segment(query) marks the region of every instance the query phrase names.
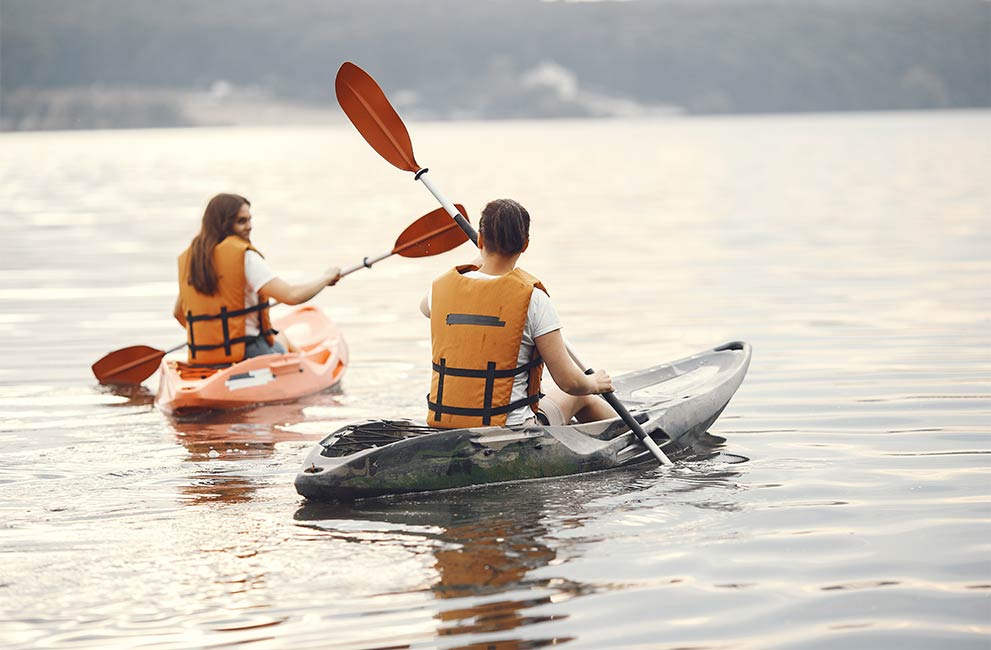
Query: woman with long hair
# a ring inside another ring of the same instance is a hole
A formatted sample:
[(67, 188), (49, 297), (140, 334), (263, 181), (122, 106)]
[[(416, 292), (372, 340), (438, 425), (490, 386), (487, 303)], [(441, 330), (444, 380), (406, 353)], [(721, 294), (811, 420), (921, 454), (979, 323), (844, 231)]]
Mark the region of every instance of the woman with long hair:
[(339, 267), (330, 267), (315, 279), (299, 284), (290, 284), (278, 276), (251, 243), (252, 218), (250, 201), (240, 195), (225, 193), (214, 196), (205, 207), (200, 231), (179, 258), (179, 292), (174, 309), (174, 317), (186, 328), (190, 363), (204, 365), (227, 364), (263, 354), (286, 352), (289, 346), (283, 336), (278, 341), (269, 321), (269, 298), (288, 305), (296, 305), (310, 300), (326, 287), (335, 285), (341, 277)]
[[(605, 401), (593, 396), (613, 390), (611, 379), (603, 369), (587, 376), (570, 357), (561, 332), (561, 322), (541, 281), (515, 265), (529, 243), (530, 214), (517, 202), (507, 198), (489, 202), (480, 214), (478, 240), (480, 255), (472, 264), (457, 267), (436, 278), (419, 308), (431, 320), (432, 375), (427, 424), (444, 428), (505, 425), (520, 426), (535, 422), (554, 425), (567, 424), (574, 417), (583, 422), (612, 418), (615, 414)], [(541, 386), (541, 374), (545, 365), (556, 386)]]

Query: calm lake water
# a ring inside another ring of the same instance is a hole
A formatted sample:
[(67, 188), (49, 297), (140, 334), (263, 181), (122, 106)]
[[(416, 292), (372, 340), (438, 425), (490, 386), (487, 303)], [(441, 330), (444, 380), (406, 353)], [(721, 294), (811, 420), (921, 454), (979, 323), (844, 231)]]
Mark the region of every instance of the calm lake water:
[(417, 157), (450, 200), (465, 203), (473, 221), (487, 199), (518, 198), (535, 217), (524, 267), (543, 279), (562, 314), (566, 333), (588, 363), (617, 375), (741, 338), (755, 347), (749, 377), (711, 432), (728, 438), (724, 457), (662, 469), (650, 466), (564, 479), (338, 506), (304, 503), (291, 484), (307, 449), (324, 434), (355, 419), (421, 416), (429, 375), (428, 326), (416, 307), (432, 276), (474, 255), (467, 246), (434, 259), (393, 258), (351, 276), (313, 301), (341, 323), (353, 361), (339, 392), (199, 421), (174, 422), (152, 407), (157, 378), (130, 392), (99, 387), (88, 366), (113, 349), (140, 344), (169, 348), (184, 340), (170, 313), (175, 293), (175, 257), (196, 232), (206, 199), (220, 190), (243, 193), (254, 202), (254, 242), (290, 281), (389, 250), (404, 226), (437, 206), (422, 186), (381, 160), (347, 123), (321, 127), (0, 134), (0, 646), (7, 648), (190, 648), (244, 645), (254, 648), (635, 648), (982, 648), (991, 641), (991, 112), (573, 122), (409, 123)]

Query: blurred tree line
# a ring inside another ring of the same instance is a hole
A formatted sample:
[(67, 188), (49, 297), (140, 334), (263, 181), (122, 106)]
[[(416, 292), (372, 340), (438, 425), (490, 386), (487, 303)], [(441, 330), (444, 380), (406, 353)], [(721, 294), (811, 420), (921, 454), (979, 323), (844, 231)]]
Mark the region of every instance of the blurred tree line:
[[(625, 2), (540, 2), (536, 0), (282, 0), (0, 0), (0, 118), (5, 128), (57, 128), (61, 120), (83, 125), (187, 124), (181, 108), (164, 90), (216, 91), (220, 88), (249, 88), (280, 100), (332, 104), (334, 74), (341, 61), (352, 60), (371, 72), (406, 114), (441, 118), (538, 117), (636, 114), (665, 108), (692, 113), (731, 113), (991, 107), (991, 3), (983, 0), (644, 0)], [(118, 96), (128, 99), (116, 117), (110, 116)]]

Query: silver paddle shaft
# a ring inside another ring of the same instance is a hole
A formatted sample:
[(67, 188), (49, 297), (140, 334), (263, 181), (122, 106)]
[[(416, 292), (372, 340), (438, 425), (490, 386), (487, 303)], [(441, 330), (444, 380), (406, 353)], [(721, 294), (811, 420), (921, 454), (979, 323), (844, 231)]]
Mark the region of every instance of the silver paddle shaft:
[(424, 185), (438, 201), (448, 214), (453, 218), (469, 237), (476, 246), (478, 245), (477, 233), (467, 220), (440, 192), (432, 182), (428, 175), (428, 168), (423, 168), (415, 173), (415, 179), (421, 181)]
[(341, 278), (364, 268), (371, 268), (372, 265), (395, 254), (391, 251), (374, 257), (365, 257), (361, 263), (346, 268), (341, 271)]

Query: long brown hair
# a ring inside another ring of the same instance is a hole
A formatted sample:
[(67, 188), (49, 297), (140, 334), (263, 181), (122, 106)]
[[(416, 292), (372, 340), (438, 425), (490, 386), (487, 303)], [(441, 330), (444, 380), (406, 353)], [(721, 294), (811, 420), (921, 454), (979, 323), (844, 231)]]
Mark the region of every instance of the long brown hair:
[(485, 248), (502, 255), (510, 256), (521, 252), (526, 247), (529, 237), (530, 214), (517, 202), (510, 199), (497, 199), (488, 203), (482, 210), (479, 222), (479, 232), (483, 235)]
[(237, 214), (243, 205), (250, 206), (250, 202), (241, 195), (222, 193), (213, 197), (207, 205), (203, 215), (200, 233), (192, 241), (190, 248), (190, 258), (189, 281), (199, 293), (206, 295), (214, 295), (219, 291), (217, 275), (213, 265), (213, 252), (215, 247), (227, 237), (233, 234), (233, 228)]

